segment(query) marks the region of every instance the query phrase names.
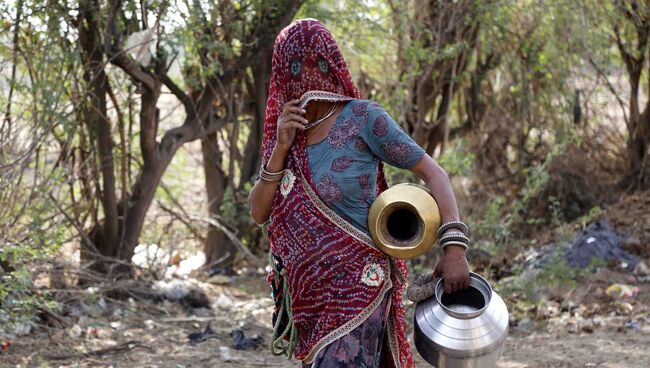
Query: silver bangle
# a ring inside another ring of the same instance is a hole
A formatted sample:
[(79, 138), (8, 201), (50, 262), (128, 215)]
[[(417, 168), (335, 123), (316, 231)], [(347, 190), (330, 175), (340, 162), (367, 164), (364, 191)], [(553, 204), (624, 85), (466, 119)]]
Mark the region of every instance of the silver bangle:
[(466, 244), (469, 244), (470, 239), (465, 235), (463, 233), (459, 232), (455, 232), (447, 233), (438, 240), (442, 244), (449, 241), (458, 241), (462, 242)]
[(444, 251), (448, 246), (459, 246), (464, 248), (464, 250), (468, 250), (468, 244), (458, 241), (448, 241), (440, 245)]
[(469, 230), (467, 225), (464, 223), (460, 221), (450, 221), (452, 222), (448, 222), (441, 225), (437, 232), (437, 237), (440, 238), (445, 231), (451, 228), (459, 228), (464, 235), (467, 235)]
[(263, 163), (260, 168), (259, 177), (262, 180), (268, 182), (277, 182), (281, 180), (283, 178), (285, 171), (284, 169), (280, 171), (276, 172), (270, 172), (265, 169), (265, 165)]

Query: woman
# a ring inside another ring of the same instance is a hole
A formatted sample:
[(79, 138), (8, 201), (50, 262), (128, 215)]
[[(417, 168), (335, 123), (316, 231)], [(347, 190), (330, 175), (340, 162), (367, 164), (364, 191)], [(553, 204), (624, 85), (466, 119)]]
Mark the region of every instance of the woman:
[[(354, 84), (341, 53), (330, 32), (315, 19), (304, 19), (293, 23), (280, 32), (274, 44), (271, 81), (265, 116), (262, 169), (249, 197), (251, 215), (258, 224), (268, 223), (267, 231), (271, 244), (271, 262), (273, 270), (270, 275), (276, 303), (271, 351), (275, 354), (294, 355), (308, 367), (414, 367), (407, 339), (402, 294), (406, 283), (407, 271), (404, 261), (386, 256), (373, 245), (367, 230), (368, 208), (376, 196), (387, 187), (383, 174), (382, 161), (412, 171), (425, 181), (439, 205), (443, 223), (450, 223), (448, 231), (462, 231), (456, 203), (447, 175), (395, 122), (378, 104), (363, 99)], [(469, 279), (464, 246), (447, 246), (434, 274), (444, 274), (446, 293), (467, 287)], [(304, 109), (298, 106), (299, 98), (309, 91), (325, 91), (317, 101), (311, 102)]]

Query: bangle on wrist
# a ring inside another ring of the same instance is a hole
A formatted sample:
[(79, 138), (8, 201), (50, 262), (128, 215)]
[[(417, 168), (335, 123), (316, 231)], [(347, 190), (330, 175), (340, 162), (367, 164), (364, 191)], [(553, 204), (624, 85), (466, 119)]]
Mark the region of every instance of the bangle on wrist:
[(468, 245), (465, 243), (458, 241), (448, 241), (440, 245), (442, 246), (443, 252), (447, 247), (452, 246), (457, 246), (462, 247), (465, 251), (468, 249)]
[(448, 222), (441, 225), (437, 232), (437, 238), (441, 238), (446, 231), (452, 228), (457, 228), (462, 234), (467, 235), (469, 230), (467, 225), (464, 223), (460, 221), (450, 221), (452, 222)]
[(460, 232), (456, 231), (447, 233), (446, 234), (439, 238), (439, 242), (442, 244), (449, 241), (458, 241), (467, 244), (469, 244), (470, 239), (467, 236)]
[(264, 164), (262, 164), (259, 174), (259, 178), (264, 181), (271, 182), (278, 182), (283, 178), (285, 171), (284, 169), (280, 171), (276, 172), (271, 172), (267, 171)]

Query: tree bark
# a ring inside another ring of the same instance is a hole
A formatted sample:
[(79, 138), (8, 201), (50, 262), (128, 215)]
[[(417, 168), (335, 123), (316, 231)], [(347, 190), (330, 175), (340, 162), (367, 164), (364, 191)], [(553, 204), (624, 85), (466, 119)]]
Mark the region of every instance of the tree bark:
[[(228, 181), (228, 178), (222, 166), (222, 155), (218, 146), (217, 137), (217, 133), (213, 133), (201, 139), (202, 153), (209, 213), (210, 217), (219, 216), (222, 202)], [(218, 267), (222, 272), (227, 274), (232, 273), (232, 265), (236, 250), (235, 246), (226, 236), (222, 231), (211, 225), (209, 225), (207, 238), (204, 247), (207, 261), (205, 265)]]
[(89, 91), (81, 115), (91, 135), (90, 139), (96, 143), (98, 153), (102, 185), (100, 191), (100, 196), (104, 217), (101, 224), (96, 224), (95, 229), (100, 232), (96, 248), (102, 255), (109, 256), (114, 253), (118, 245), (118, 216), (113, 155), (113, 142), (111, 132), (111, 125), (107, 115), (106, 95), (108, 86), (107, 79), (104, 69), (104, 56), (98, 19), (100, 12), (100, 7), (97, 0), (85, 0), (80, 2), (79, 25), (80, 42), (84, 67), (83, 77)]

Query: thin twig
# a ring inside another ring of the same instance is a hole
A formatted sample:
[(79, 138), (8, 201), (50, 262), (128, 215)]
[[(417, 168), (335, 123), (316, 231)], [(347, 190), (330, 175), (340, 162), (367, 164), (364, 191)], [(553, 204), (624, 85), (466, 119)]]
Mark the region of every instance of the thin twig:
[(51, 360), (65, 360), (73, 358), (80, 358), (105, 355), (111, 353), (116, 353), (128, 351), (133, 349), (137, 347), (143, 347), (141, 348), (151, 349), (150, 347), (142, 343), (135, 340), (129, 340), (129, 341), (109, 347), (90, 351), (83, 353), (61, 354), (45, 354), (41, 357)]

